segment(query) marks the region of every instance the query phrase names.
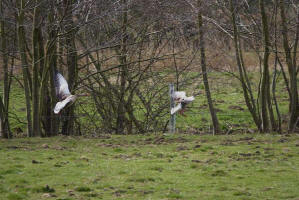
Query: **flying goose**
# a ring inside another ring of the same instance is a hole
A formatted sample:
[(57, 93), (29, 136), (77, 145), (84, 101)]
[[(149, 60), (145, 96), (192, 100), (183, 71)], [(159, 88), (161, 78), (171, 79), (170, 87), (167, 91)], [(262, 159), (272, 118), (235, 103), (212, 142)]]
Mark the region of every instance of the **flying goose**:
[(173, 100), (178, 103), (178, 105), (171, 109), (171, 115), (175, 114), (176, 112), (180, 111), (180, 115), (181, 114), (183, 115), (184, 112), (187, 104), (188, 104), (195, 100), (194, 96), (187, 97), (186, 94), (186, 92), (182, 91), (176, 91), (172, 96)]
[(66, 82), (65, 78), (58, 72), (55, 73), (54, 82), (56, 94), (59, 100), (56, 105), (54, 109), (54, 113), (57, 114), (68, 104), (70, 104), (70, 105), (74, 103), (77, 97), (76, 95), (72, 95), (69, 90), (67, 80)]

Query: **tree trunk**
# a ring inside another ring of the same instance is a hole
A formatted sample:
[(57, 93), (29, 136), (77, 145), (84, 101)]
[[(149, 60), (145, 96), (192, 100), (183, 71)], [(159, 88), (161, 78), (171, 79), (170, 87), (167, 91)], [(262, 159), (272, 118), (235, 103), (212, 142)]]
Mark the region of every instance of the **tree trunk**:
[(122, 34), (121, 45), (120, 49), (121, 53), (120, 64), (121, 64), (120, 71), (120, 88), (119, 97), (118, 110), (117, 123), (116, 121), (117, 130), (116, 130), (118, 134), (124, 134), (125, 113), (125, 96), (127, 72), (127, 21), (127, 0), (123, 0), (121, 1), (122, 9)]
[(198, 6), (199, 10), (198, 14), (198, 18), (199, 38), (199, 44), (201, 56), (201, 63), (203, 78), (204, 85), (205, 87), (205, 91), (208, 103), (211, 116), (213, 124), (213, 134), (216, 134), (220, 132), (220, 129), (218, 120), (215, 109), (214, 109), (210, 91), (209, 86), (207, 73), (206, 66), (205, 55), (204, 36), (204, 30), (202, 17), (201, 12), (201, 0), (198, 0)]
[[(53, 136), (58, 134), (59, 128), (59, 122), (60, 122), (58, 117), (53, 111), (58, 99), (56, 96), (56, 94), (54, 82), (54, 78), (57, 67), (57, 31), (55, 27), (51, 26), (51, 24), (55, 23), (54, 18), (55, 9), (54, 8), (54, 2), (51, 2), (51, 12), (49, 12), (48, 17), (49, 26), (48, 29), (49, 33), (49, 37), (46, 46), (45, 65), (46, 71), (44, 71), (44, 84), (46, 84), (42, 87), (46, 87), (47, 83), (47, 73), (49, 74), (50, 88), (49, 96), (44, 98), (47, 103), (47, 105), (44, 111), (46, 113), (46, 117), (47, 123), (50, 123), (47, 126), (50, 130), (47, 135), (48, 136)], [(48, 90), (44, 92), (48, 93)]]
[[(8, 112), (9, 104), (9, 100), (10, 86), (9, 82), (8, 63), (7, 40), (5, 30), (5, 23), (3, 15), (1, 19), (0, 27), (1, 35), (0, 33), (1, 41), (1, 45), (3, 72), (4, 87), (3, 94), (3, 100), (1, 96), (0, 97), (0, 121), (1, 125), (0, 128), (0, 135), (4, 138), (11, 138), (12, 136), (9, 125)], [(2, 0), (0, 2), (0, 12), (3, 13), (3, 4)]]
[(249, 80), (244, 66), (244, 62), (242, 60), (242, 54), (240, 46), (240, 41), (238, 29), (236, 23), (235, 9), (233, 0), (230, 0), (230, 7), (232, 20), (233, 28), (234, 43), (235, 49), (235, 55), (237, 63), (239, 74), (241, 84), (245, 101), (248, 109), (258, 129), (261, 130), (261, 122), (259, 117), (257, 113), (257, 110), (255, 104), (255, 100), (254, 100)]
[(39, 52), (39, 74), (40, 78), (39, 93), (39, 113), (40, 127), (41, 135), (44, 136), (50, 136), (51, 128), (51, 119), (47, 117), (51, 116), (51, 111), (49, 113), (49, 110), (51, 110), (50, 102), (50, 97), (48, 87), (48, 75), (49, 70), (46, 65), (46, 58), (44, 50), (44, 41), (43, 36), (41, 31), (40, 30), (38, 36), (39, 46), (38, 44)]
[(275, 55), (274, 70), (272, 84), (272, 90), (273, 100), (275, 107), (276, 112), (278, 121), (278, 124), (277, 129), (278, 133), (282, 133), (281, 124), (281, 115), (280, 113), (278, 104), (276, 96), (276, 83), (278, 75), (277, 64), (278, 66), (278, 58), (277, 37), (277, 6), (278, 8), (277, 2), (275, 2), (275, 6), (274, 23), (274, 47)]
[(297, 80), (296, 59), (296, 54), (299, 35), (299, 14), (297, 14), (297, 23), (296, 36), (294, 46), (294, 52), (293, 57), (294, 55), (293, 62), (292, 60), (291, 49), (289, 45), (288, 32), (286, 19), (284, 7), (284, 0), (280, 0), (279, 3), (281, 14), (282, 31), (283, 43), (286, 59), (286, 63), (287, 63), (290, 80), (290, 91), (291, 95), (290, 97), (289, 114), (289, 118), (288, 131), (291, 132), (295, 129), (296, 124), (299, 117), (299, 108), (298, 95)]
[(40, 41), (39, 40), (40, 24), (40, 19), (39, 13), (40, 13), (38, 4), (38, 0), (36, 0), (35, 3), (33, 21), (32, 42), (32, 50), (33, 54), (32, 67), (33, 72), (32, 75), (33, 75), (32, 79), (33, 83), (32, 88), (32, 101), (33, 121), (33, 136), (41, 136), (40, 125), (40, 113), (39, 106), (40, 108), (39, 101), (39, 85), (40, 87), (39, 78), (39, 64), (40, 60), (39, 51), (39, 45)]
[(29, 79), (30, 75), (28, 67), (29, 67), (27, 59), (26, 50), (26, 40), (24, 26), (24, 4), (25, 6), (24, 0), (19, 0), (21, 1), (17, 1), (18, 7), (19, 9), (17, 22), (18, 36), (18, 47), (20, 52), (21, 61), (23, 76), (23, 82), (25, 94), (26, 102), (27, 122), (27, 133), (29, 137), (33, 136), (32, 124), (31, 111), (31, 105), (30, 98), (31, 100), (30, 93), (30, 83)]
[[(264, 48), (263, 69), (262, 73), (261, 92), (261, 108), (262, 128), (263, 132), (269, 132), (271, 129), (275, 131), (276, 127), (272, 106), (271, 104), (270, 85), (269, 64), (268, 64), (270, 52), (269, 50), (270, 44), (268, 25), (267, 18), (264, 6), (264, 0), (259, 0), (260, 11), (262, 19), (262, 26), (263, 34)], [(269, 118), (270, 117), (271, 127), (270, 129)]]
[[(74, 26), (73, 22), (72, 3), (73, 5), (72, 0), (64, 0), (64, 4), (66, 11), (65, 11), (67, 19), (66, 22), (66, 28), (65, 32), (70, 32), (70, 33), (66, 35), (66, 39), (65, 42), (67, 56), (68, 76), (68, 85), (71, 92), (75, 87), (75, 85), (77, 78), (77, 54), (75, 42), (75, 33)], [(63, 122), (62, 129), (62, 134), (66, 135), (70, 135), (73, 134), (74, 124), (74, 104), (71, 106), (66, 108), (64, 114), (65, 112), (65, 118)]]
[(6, 121), (8, 118), (7, 114), (7, 110), (6, 110), (4, 105), (3, 102), (2, 96), (0, 94), (0, 137), (7, 138), (11, 138), (12, 136), (11, 132), (10, 131), (8, 121)]

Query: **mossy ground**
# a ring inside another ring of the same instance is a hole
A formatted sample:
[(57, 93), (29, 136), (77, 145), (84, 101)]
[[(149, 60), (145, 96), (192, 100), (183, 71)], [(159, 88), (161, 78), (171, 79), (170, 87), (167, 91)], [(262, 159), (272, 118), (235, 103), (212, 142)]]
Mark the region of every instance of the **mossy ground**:
[(74, 137), (32, 138), (18, 138), (11, 140), (0, 140), (0, 199), (16, 200), (21, 199), (137, 199), (247, 199), (295, 199), (299, 197), (299, 135), (278, 135), (274, 134), (258, 135), (223, 135), (219, 136), (203, 135), (168, 135), (154, 134), (147, 136), (133, 135), (115, 136), (103, 136), (95, 138)]

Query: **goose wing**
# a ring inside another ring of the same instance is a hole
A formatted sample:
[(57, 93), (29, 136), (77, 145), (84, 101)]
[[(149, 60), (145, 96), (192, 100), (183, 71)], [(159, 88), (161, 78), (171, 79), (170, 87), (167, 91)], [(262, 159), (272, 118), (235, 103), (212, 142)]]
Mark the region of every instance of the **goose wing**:
[(177, 112), (182, 109), (182, 105), (180, 102), (178, 105), (173, 108), (171, 108), (171, 115), (175, 114)]
[(69, 92), (68, 84), (64, 77), (59, 73), (57, 72), (55, 75), (54, 81), (56, 94), (60, 101), (63, 97), (71, 95), (70, 90)]
[(76, 100), (76, 96), (75, 95), (71, 95), (69, 96), (65, 99), (62, 101), (56, 103), (58, 104), (56, 104), (54, 109), (54, 113), (57, 114), (69, 103), (71, 102), (72, 103)]
[(178, 100), (182, 99), (186, 97), (186, 92), (184, 91), (178, 91), (174, 92), (174, 93), (172, 97), (174, 100)]
[(190, 103), (195, 100), (194, 96), (189, 96), (191, 97), (186, 97), (181, 101), (185, 103)]

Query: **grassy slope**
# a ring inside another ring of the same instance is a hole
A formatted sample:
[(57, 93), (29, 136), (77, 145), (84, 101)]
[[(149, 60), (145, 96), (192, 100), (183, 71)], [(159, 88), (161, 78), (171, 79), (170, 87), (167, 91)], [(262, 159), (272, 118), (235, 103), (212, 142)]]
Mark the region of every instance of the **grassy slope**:
[(180, 135), (170, 136), (157, 135), (145, 136), (130, 135), (132, 136), (115, 136), (90, 139), (79, 137), (32, 138), (8, 140), (0, 140), (0, 199), (16, 200), (21, 199), (214, 199), (296, 199), (299, 195), (299, 136), (259, 135), (201, 136)]

